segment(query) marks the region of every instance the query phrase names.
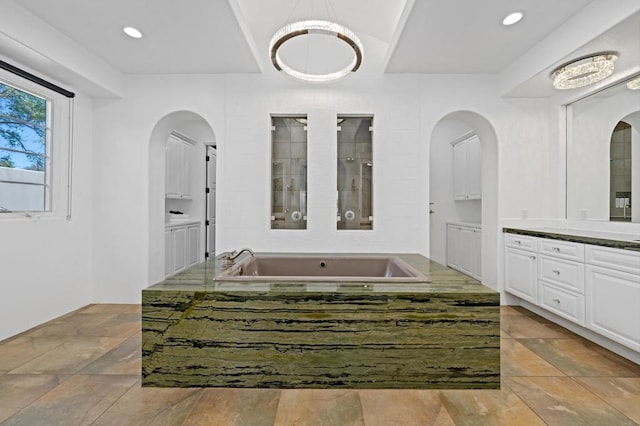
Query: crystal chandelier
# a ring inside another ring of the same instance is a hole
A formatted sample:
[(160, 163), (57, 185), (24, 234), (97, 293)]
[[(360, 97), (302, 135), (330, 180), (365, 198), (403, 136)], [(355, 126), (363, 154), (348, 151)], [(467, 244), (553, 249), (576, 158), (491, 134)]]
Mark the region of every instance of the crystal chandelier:
[(553, 84), (556, 89), (570, 89), (582, 87), (602, 80), (611, 75), (614, 69), (614, 62), (617, 58), (617, 55), (613, 53), (603, 53), (581, 58), (565, 64), (554, 70), (550, 77), (554, 79)]
[(640, 77), (638, 77), (628, 82), (627, 83), (626, 85), (628, 89), (633, 90), (640, 90)]
[[(363, 51), (362, 43), (355, 33), (342, 25), (333, 22), (321, 20), (306, 20), (288, 24), (277, 31), (272, 38), (269, 47), (269, 54), (273, 65), (278, 71), (282, 71), (291, 76), (298, 79), (310, 82), (327, 82), (339, 79), (358, 69), (362, 63)], [(343, 68), (334, 72), (323, 74), (312, 74), (303, 72), (295, 69), (285, 63), (280, 56), (278, 52), (279, 48), (287, 41), (295, 37), (310, 34), (320, 34), (336, 37), (348, 44), (353, 50), (354, 56), (350, 63)]]

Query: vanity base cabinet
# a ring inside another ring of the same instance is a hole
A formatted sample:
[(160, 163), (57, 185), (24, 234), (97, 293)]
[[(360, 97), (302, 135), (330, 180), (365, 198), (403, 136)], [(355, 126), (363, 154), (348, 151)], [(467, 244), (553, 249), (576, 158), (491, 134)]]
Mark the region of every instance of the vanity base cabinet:
[(199, 262), (200, 244), (200, 223), (189, 223), (191, 224), (170, 225), (165, 228), (165, 276), (169, 276), (181, 271), (186, 268)]
[(537, 273), (536, 254), (531, 252), (513, 248), (507, 248), (505, 251), (505, 289), (506, 291), (532, 303), (537, 303)]
[(583, 336), (637, 362), (640, 358), (640, 251), (607, 247), (578, 242), (560, 241), (547, 238), (505, 233), (505, 291), (522, 299), (522, 304), (537, 313), (562, 325)]
[(457, 270), (478, 280), (481, 280), (481, 229), (479, 226), (451, 224), (447, 224), (447, 266)]
[(632, 274), (595, 266), (586, 265), (586, 292), (587, 296), (586, 327), (635, 350), (640, 352), (640, 275)]

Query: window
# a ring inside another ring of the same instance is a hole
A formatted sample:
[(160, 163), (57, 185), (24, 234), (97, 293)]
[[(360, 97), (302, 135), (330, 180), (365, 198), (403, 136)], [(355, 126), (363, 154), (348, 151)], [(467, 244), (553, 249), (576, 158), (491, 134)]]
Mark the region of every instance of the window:
[(75, 94), (17, 67), (0, 60), (0, 217), (7, 218), (44, 212), (59, 216), (63, 215), (65, 203), (67, 208), (67, 220), (71, 217), (72, 134), (73, 100)]
[(373, 188), (373, 168), (372, 145), (373, 117), (369, 116), (360, 117), (352, 116), (338, 116), (337, 125), (337, 189), (338, 193), (337, 208), (337, 230), (373, 230), (372, 196)]
[(271, 218), (271, 229), (307, 229), (307, 120), (307, 116), (285, 117), (272, 116), (272, 153)]
[(44, 98), (0, 81), (0, 212), (23, 211), (48, 211), (49, 207), (50, 139), (50, 102)]

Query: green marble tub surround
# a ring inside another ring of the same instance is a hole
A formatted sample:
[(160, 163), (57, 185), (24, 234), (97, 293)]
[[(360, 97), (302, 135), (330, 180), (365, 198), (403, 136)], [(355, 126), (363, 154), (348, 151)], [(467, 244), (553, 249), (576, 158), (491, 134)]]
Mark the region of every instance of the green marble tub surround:
[(250, 283), (213, 281), (220, 264), (213, 260), (197, 265), (142, 292), (143, 349), (142, 370), (144, 386), (177, 387), (342, 388), (500, 388), (500, 367), (499, 294), (476, 281), (419, 255), (397, 255), (433, 279), (431, 283), (332, 283), (322, 282)]
[(527, 229), (528, 228), (517, 228), (505, 227), (502, 232), (507, 233), (557, 240), (594, 245), (636, 251), (640, 251), (640, 235), (615, 234), (595, 231), (575, 230), (567, 230), (556, 228), (548, 228), (544, 227)]

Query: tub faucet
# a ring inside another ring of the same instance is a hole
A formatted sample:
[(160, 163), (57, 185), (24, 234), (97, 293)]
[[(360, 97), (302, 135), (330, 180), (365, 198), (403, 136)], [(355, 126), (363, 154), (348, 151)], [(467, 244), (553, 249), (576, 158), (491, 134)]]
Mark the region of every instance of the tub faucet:
[(246, 251), (247, 252), (252, 256), (250, 257), (255, 257), (255, 253), (250, 249), (248, 248), (244, 248), (237, 252), (235, 250), (229, 253), (227, 253), (222, 257), (223, 263), (223, 269), (227, 269), (233, 266), (235, 262), (235, 259), (239, 257), (242, 253)]

